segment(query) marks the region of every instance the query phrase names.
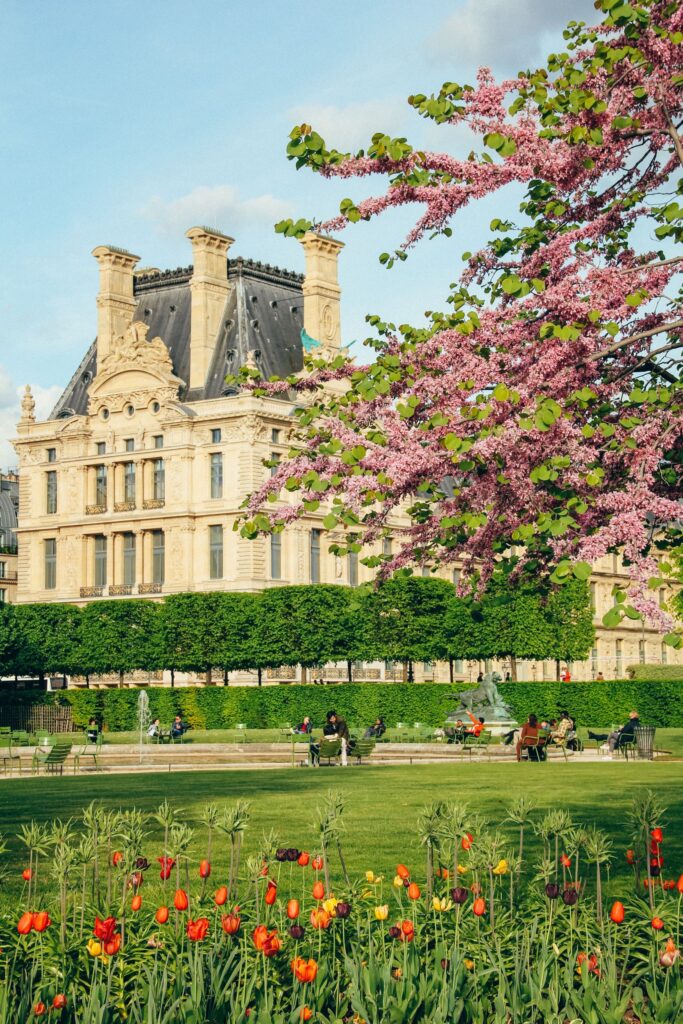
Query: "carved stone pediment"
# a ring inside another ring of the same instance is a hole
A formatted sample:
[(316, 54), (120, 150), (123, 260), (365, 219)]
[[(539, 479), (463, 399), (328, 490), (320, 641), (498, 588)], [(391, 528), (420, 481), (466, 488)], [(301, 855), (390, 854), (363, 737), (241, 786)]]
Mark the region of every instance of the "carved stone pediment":
[(96, 415), (105, 404), (111, 411), (120, 411), (131, 400), (137, 405), (158, 401), (161, 405), (177, 399), (179, 388), (185, 383), (174, 374), (171, 358), (166, 346), (160, 336), (147, 341), (149, 325), (139, 321), (133, 321), (122, 335), (115, 339), (110, 350), (100, 362), (96, 375), (89, 389), (88, 413)]

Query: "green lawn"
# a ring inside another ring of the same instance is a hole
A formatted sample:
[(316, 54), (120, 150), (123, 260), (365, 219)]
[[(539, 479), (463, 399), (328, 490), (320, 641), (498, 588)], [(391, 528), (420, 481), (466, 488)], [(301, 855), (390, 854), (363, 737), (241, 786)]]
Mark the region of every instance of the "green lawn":
[[(330, 787), (340, 790), (346, 798), (345, 850), (352, 873), (370, 869), (392, 874), (398, 860), (413, 864), (422, 871), (422, 858), (413, 827), (421, 807), (437, 797), (466, 802), (497, 824), (501, 823), (508, 802), (524, 792), (541, 808), (564, 807), (580, 822), (594, 822), (609, 831), (616, 844), (612, 879), (627, 872), (622, 853), (628, 844), (625, 815), (635, 791), (651, 787), (668, 806), (665, 853), (667, 876), (676, 877), (683, 872), (683, 790), (679, 763), (567, 763), (544, 764), (469, 764), (306, 770), (191, 772), (45, 778), (0, 782), (0, 830), (10, 846), (2, 861), (10, 873), (3, 887), (3, 898), (13, 898), (20, 884), (19, 873), (25, 862), (16, 834), (19, 826), (33, 818), (39, 821), (77, 816), (88, 802), (95, 799), (110, 807), (136, 807), (150, 812), (166, 797), (191, 818), (199, 816), (203, 804), (212, 801), (222, 805), (240, 797), (251, 800), (253, 818), (245, 842), (250, 851), (263, 831), (275, 830), (281, 845), (316, 849), (313, 823), (316, 806)], [(214, 878), (225, 875), (225, 844), (214, 852)], [(151, 860), (160, 854), (159, 832), (154, 830), (144, 850)], [(194, 847), (197, 859), (202, 855), (203, 833), (199, 825)]]

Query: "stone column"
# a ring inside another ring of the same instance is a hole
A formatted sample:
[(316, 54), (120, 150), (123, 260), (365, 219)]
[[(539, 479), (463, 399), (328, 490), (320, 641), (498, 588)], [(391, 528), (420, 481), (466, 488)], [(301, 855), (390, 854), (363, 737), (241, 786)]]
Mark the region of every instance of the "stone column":
[(190, 388), (204, 387), (213, 354), (229, 289), (227, 270), (227, 252), (234, 240), (214, 230), (204, 227), (192, 227), (185, 233), (192, 243), (193, 275), (190, 282), (191, 302), (190, 349)]
[(135, 586), (137, 590), (144, 581), (143, 570), (143, 551), (144, 531), (135, 531)]
[(98, 246), (91, 252), (98, 262), (100, 271), (100, 286), (97, 298), (98, 318), (97, 343), (97, 358), (98, 366), (109, 352), (115, 339), (123, 335), (126, 329), (130, 325), (137, 303), (133, 293), (134, 275), (134, 268), (140, 257), (134, 255), (124, 250), (108, 246)]
[(120, 585), (124, 583), (123, 574), (123, 543), (124, 539), (122, 533), (117, 533), (113, 535), (114, 549), (114, 558), (112, 582), (116, 585)]
[(303, 286), (304, 310), (304, 328), (308, 335), (320, 343), (323, 349), (337, 351), (341, 346), (340, 300), (341, 290), (338, 281), (338, 256), (344, 244), (334, 239), (308, 231), (301, 240), (305, 255), (305, 276)]
[(152, 531), (147, 530), (143, 532), (143, 583), (152, 583)]
[(107, 553), (106, 572), (106, 578), (105, 585), (109, 585), (114, 582), (113, 574), (114, 572), (114, 533), (110, 533), (106, 535), (106, 549)]

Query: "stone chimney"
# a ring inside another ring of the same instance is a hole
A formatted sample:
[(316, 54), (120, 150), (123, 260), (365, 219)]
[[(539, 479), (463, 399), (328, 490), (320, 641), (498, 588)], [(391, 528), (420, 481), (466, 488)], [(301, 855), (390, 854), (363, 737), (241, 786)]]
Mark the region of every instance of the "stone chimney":
[(303, 286), (304, 310), (304, 329), (308, 335), (319, 342), (324, 349), (339, 350), (341, 346), (340, 300), (341, 290), (338, 281), (338, 257), (344, 243), (308, 231), (301, 240), (305, 255), (305, 276)]
[(97, 364), (109, 353), (114, 339), (122, 335), (131, 322), (137, 303), (133, 293), (134, 269), (140, 258), (124, 250), (110, 246), (98, 246), (91, 252), (98, 262), (100, 271), (100, 286), (97, 298), (98, 316), (97, 343)]
[(189, 388), (202, 388), (206, 382), (229, 289), (227, 270), (227, 253), (234, 239), (208, 227), (192, 227), (185, 233), (192, 243), (193, 257), (193, 274), (190, 284), (191, 300), (190, 355)]

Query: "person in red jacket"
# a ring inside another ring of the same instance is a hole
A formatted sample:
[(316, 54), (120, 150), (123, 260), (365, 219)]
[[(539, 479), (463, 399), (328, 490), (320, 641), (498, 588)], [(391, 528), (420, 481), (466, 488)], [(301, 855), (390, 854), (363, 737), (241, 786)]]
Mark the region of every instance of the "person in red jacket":
[(485, 725), (485, 719), (480, 717), (480, 718), (475, 717), (468, 709), (467, 714), (472, 723), (472, 726), (467, 728), (466, 732), (470, 735), (472, 735), (477, 739), (481, 734)]
[(571, 675), (568, 667), (565, 667), (561, 675), (561, 681), (568, 684), (571, 680)]

